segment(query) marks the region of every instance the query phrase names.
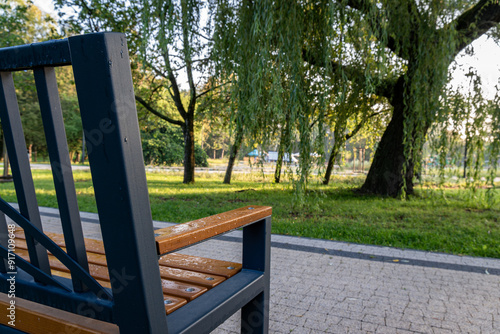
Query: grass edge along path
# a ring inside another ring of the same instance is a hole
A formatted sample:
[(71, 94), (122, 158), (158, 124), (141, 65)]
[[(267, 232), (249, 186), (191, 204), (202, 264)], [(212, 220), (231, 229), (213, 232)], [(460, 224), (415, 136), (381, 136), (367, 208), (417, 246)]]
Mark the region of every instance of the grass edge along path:
[[(198, 174), (196, 184), (183, 185), (181, 173), (147, 173), (153, 219), (161, 221), (180, 223), (212, 215), (247, 205), (268, 205), (273, 207), (273, 233), (356, 243), (450, 253), (454, 254), (500, 258), (500, 196), (498, 192), (487, 202), (484, 189), (473, 191), (455, 188), (432, 190), (420, 188), (417, 195), (406, 201), (390, 198), (360, 195), (353, 190), (360, 186), (363, 179), (354, 177), (334, 177), (329, 187), (314, 183), (300, 205), (289, 183), (275, 184), (263, 179), (262, 174), (236, 175), (231, 185), (222, 184), (220, 174)], [(74, 175), (80, 211), (97, 212), (89, 171), (75, 171)], [(32, 170), (37, 190), (39, 206), (58, 207), (50, 170)], [(1, 183), (0, 195), (5, 201), (17, 202), (13, 183)]]

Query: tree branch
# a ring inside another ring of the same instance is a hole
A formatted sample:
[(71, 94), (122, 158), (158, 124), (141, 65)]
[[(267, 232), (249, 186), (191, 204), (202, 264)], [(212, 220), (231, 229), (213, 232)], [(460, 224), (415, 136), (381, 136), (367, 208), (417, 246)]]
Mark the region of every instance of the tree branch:
[[(347, 65), (342, 65), (332, 60), (329, 64), (334, 72), (342, 71), (347, 76), (349, 80), (354, 81), (360, 81), (365, 79), (366, 75), (358, 68), (353, 66)], [(373, 93), (376, 95), (385, 97), (390, 100), (392, 96), (396, 80), (391, 78), (387, 78), (385, 79), (381, 79), (379, 83), (375, 86), (375, 90)], [(314, 66), (326, 67), (326, 63), (322, 59), (318, 59), (308, 51), (304, 49), (302, 53), (303, 60)]]
[(184, 59), (190, 92), (190, 98), (188, 108), (188, 113), (192, 115), (194, 112), (196, 101), (196, 87), (193, 80), (191, 52), (192, 48), (190, 44), (189, 32), (188, 13), (188, 8), (186, 2), (181, 2), (181, 10), (182, 36)]
[(172, 124), (174, 124), (182, 127), (184, 126), (184, 122), (177, 120), (175, 120), (159, 112), (143, 99), (137, 95), (135, 95), (135, 98), (143, 107), (156, 116)]
[[(359, 11), (367, 16), (367, 20), (370, 24), (372, 30), (376, 38), (381, 42), (386, 38), (386, 47), (400, 57), (404, 59), (404, 57), (400, 53), (397, 46), (396, 40), (389, 33), (385, 33), (382, 27), (382, 17), (380, 13), (380, 9), (376, 6), (375, 2), (368, 0), (348, 0), (347, 3), (348, 6)], [(342, 0), (338, 0), (340, 3), (345, 2)]]
[(232, 81), (228, 81), (228, 82), (223, 83), (219, 85), (212, 87), (201, 93), (196, 96), (196, 100), (197, 99), (207, 94), (212, 91), (222, 87), (230, 83), (232, 83)]
[(367, 117), (365, 118), (359, 123), (356, 126), (351, 132), (345, 135), (345, 139), (346, 141), (348, 140), (357, 134), (362, 128), (368, 119), (369, 119), (373, 117), (382, 113), (384, 111), (379, 111), (371, 114)]
[(463, 13), (451, 23), (456, 26), (455, 27), (461, 38), (456, 48), (455, 55), (456, 55), (463, 49), (473, 41), (481, 36), (491, 28), (499, 24), (500, 20), (500, 5), (499, 1), (481, 0), (475, 5)]
[(169, 88), (169, 90), (170, 94), (179, 113), (184, 120), (186, 120), (187, 116), (187, 114), (184, 107), (182, 103), (180, 92), (175, 76), (171, 68), (168, 52), (167, 50), (163, 55), (164, 59), (167, 69), (168, 75), (167, 77), (171, 84), (172, 91), (171, 93)]

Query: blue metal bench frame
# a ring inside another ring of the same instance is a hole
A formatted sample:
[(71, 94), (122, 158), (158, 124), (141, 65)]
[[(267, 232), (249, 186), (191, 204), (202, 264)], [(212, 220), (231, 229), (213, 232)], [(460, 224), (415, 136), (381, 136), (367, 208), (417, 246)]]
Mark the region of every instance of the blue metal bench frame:
[[(241, 332), (266, 333), (268, 329), (270, 249), (270, 216), (243, 228), (243, 271), (166, 317), (145, 173), (129, 59), (125, 36), (117, 33), (98, 33), (72, 37), (66, 39), (0, 49), (0, 116), (12, 169), (19, 207), (18, 212), (0, 197), (0, 269), (0, 291), (6, 293), (9, 289), (7, 279), (11, 270), (7, 265), (7, 228), (4, 214), (24, 228), (31, 264), (16, 256), (16, 296), (63, 310), (117, 324), (121, 333), (201, 333), (211, 331), (238, 310), (242, 309)], [(112, 289), (103, 288), (88, 273), (88, 266), (58, 93), (54, 67), (71, 65), (73, 69), (87, 147), (100, 223), (110, 276), (112, 280)], [(34, 74), (67, 249), (67, 254), (56, 245), (43, 233), (13, 81), (11, 72), (32, 69)], [(46, 249), (53, 254), (71, 270), (72, 280), (51, 275)], [(0, 327), (0, 331), (9, 330), (4, 325)]]

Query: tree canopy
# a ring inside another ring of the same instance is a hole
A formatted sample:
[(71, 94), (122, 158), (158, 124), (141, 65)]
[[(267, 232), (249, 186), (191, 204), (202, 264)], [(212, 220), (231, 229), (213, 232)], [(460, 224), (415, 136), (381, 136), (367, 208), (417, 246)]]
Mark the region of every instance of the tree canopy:
[[(210, 51), (212, 40), (210, 21), (202, 21), (202, 12), (207, 10), (207, 4), (202, 1), (121, 1), (87, 0), (80, 1), (66, 0), (56, 0), (57, 7), (61, 10), (66, 6), (72, 7), (76, 13), (65, 18), (64, 23), (73, 32), (94, 32), (110, 30), (126, 33), (129, 43), (129, 49), (132, 57), (136, 88), (136, 100), (141, 107), (158, 117), (182, 129), (184, 141), (184, 183), (194, 182), (195, 153), (195, 115), (199, 98), (217, 86), (204, 90), (210, 58)], [(174, 108), (166, 107), (165, 99), (172, 100)], [(194, 71), (200, 74), (197, 82)], [(186, 78), (187, 86), (182, 83), (184, 77)]]
[[(500, 6), (498, 1), (481, 0), (472, 5), (465, 1), (442, 1), (386, 0), (380, 1), (352, 0), (324, 1), (242, 1), (222, 19), (216, 20), (217, 34), (221, 36), (215, 46), (223, 55), (219, 72), (222, 77), (236, 77), (238, 84), (233, 86), (233, 96), (238, 102), (237, 120), (244, 120), (246, 130), (263, 141), (280, 129), (289, 137), (293, 129), (300, 134), (301, 184), (306, 183), (311, 163), (310, 155), (314, 151), (322, 151), (316, 139), (323, 136), (326, 110), (335, 109), (334, 121), (342, 123), (346, 113), (340, 108), (352, 89), (359, 89), (367, 98), (373, 95), (385, 98), (392, 108), (390, 121), (380, 141), (362, 191), (395, 196), (413, 192), (414, 174), (419, 170), (422, 150), (429, 128), (448, 110), (440, 107), (440, 101), (447, 79), (448, 67), (458, 53), (479, 36), (497, 29), (500, 21)], [(231, 8), (233, 1), (221, 1), (223, 8)], [(317, 125), (316, 131), (312, 131), (311, 124)]]
[[(464, 145), (474, 155), (468, 155), (469, 164), (474, 164), (480, 150), (489, 150), (485, 156), (492, 162), (498, 154), (499, 136), (494, 126), (496, 119), (495, 100), (478, 102), (472, 96), (446, 91), (450, 65), (461, 51), (473, 52), (467, 47), (477, 38), (486, 34), (497, 40), (499, 36), (500, 8), (498, 1), (478, 0), (473, 3), (461, 0), (438, 1), (432, 0), (325, 0), (311, 1), (193, 0), (148, 1), (56, 0), (56, 9), (70, 7), (75, 11), (62, 17), (63, 30), (66, 34), (112, 30), (127, 33), (139, 112), (147, 112), (181, 129), (183, 141), (184, 183), (194, 182), (196, 131), (203, 129), (203, 137), (215, 149), (231, 140), (230, 158), (227, 179), (242, 143), (276, 147), (279, 155), (274, 181), (280, 181), (282, 157), (298, 149), (301, 162), (293, 179), (297, 191), (304, 192), (314, 166), (325, 166), (323, 182), (328, 183), (335, 159), (347, 140), (360, 133), (371, 133), (370, 142), (377, 142), (375, 154), (362, 191), (393, 196), (402, 196), (413, 193), (414, 178), (420, 171), (424, 144), (432, 139), (432, 149), (443, 154), (446, 150), (435, 145), (448, 145), (457, 136), (465, 138)], [(26, 35), (33, 41), (44, 39), (54, 32), (49, 20), (22, 0), (0, 0), (0, 35), (3, 45), (22, 44)], [(147, 120), (149, 140), (158, 145), (166, 133), (177, 138), (179, 132)], [(222, 136), (207, 135), (207, 128), (219, 123), (219, 129), (230, 129)], [(196, 124), (207, 111), (211, 113), (202, 126)], [(332, 146), (325, 146), (327, 136), (333, 137)], [(158, 149), (152, 153), (152, 157), (164, 156)], [(450, 134), (436, 140), (438, 132)], [(79, 143), (75, 132), (73, 143)], [(462, 130), (452, 129), (460, 124)], [(152, 131), (150, 124), (159, 127)], [(22, 95), (29, 99), (27, 90)]]

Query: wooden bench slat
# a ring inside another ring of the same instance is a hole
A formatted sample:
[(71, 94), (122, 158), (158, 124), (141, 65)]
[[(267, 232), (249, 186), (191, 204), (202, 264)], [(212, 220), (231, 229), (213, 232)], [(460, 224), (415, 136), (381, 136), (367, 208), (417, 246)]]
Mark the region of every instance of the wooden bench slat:
[(161, 277), (167, 279), (187, 283), (194, 284), (208, 288), (212, 288), (223, 282), (225, 279), (225, 277), (217, 275), (201, 273), (193, 271), (182, 269), (168, 267), (166, 266), (160, 265), (160, 271)]
[(242, 265), (239, 263), (212, 259), (188, 255), (176, 253), (170, 253), (160, 258), (159, 261), (160, 265), (181, 269), (191, 270), (203, 273), (222, 276), (228, 278), (233, 276), (242, 269)]
[[(85, 238), (84, 240), (87, 253), (90, 252), (101, 254), (105, 254), (104, 246), (101, 240), (98, 240)], [(43, 232), (55, 243), (61, 247), (65, 247), (65, 243), (63, 234), (47, 232)], [(17, 228), (15, 233), (16, 237), (25, 240), (25, 236), (24, 232), (21, 228)]]
[[(239, 270), (228, 270), (227, 267), (232, 266), (236, 268), (241, 268), (241, 265), (232, 262), (220, 261), (221, 262), (215, 269), (202, 272), (179, 268), (173, 268), (164, 264), (160, 264), (160, 274), (163, 279), (171, 280), (198, 285), (208, 288), (212, 288), (224, 281), (225, 279)], [(87, 254), (89, 265), (90, 266), (94, 265), (107, 266), (107, 264), (105, 255), (94, 253), (88, 251)], [(19, 250), (26, 249), (26, 244), (24, 239), (16, 238), (16, 248)], [(203, 258), (194, 257), (185, 255), (185, 259), (193, 258), (189, 263), (202, 263)], [(65, 266), (58, 262), (59, 264), (57, 268), (54, 266), (57, 269), (67, 270)], [(212, 262), (216, 263), (216, 260), (203, 259), (207, 262)], [(181, 254), (170, 254), (166, 256), (171, 256), (175, 257)], [(217, 275), (216, 272), (222, 272), (222, 275)], [(94, 274), (91, 270), (91, 275), (94, 276)], [(61, 247), (65, 250), (64, 246)], [(51, 268), (53, 266), (51, 262)]]
[(189, 301), (191, 301), (205, 293), (209, 289), (202, 287), (198, 286), (169, 280), (161, 280), (163, 292), (169, 294), (186, 299)]
[(155, 231), (155, 237), (157, 249), (159, 255), (165, 254), (190, 245), (215, 236), (246, 225), (269, 216), (272, 214), (272, 208), (265, 206), (247, 206), (220, 214), (160, 229)]
[(187, 300), (182, 298), (177, 297), (166, 294), (164, 294), (164, 301), (166, 314), (169, 314), (187, 304)]
[[(176, 253), (171, 253), (160, 257), (159, 262), (160, 266), (164, 266), (173, 268), (186, 270), (205, 274), (221, 276), (227, 278), (232, 277), (241, 270), (242, 266), (240, 263), (212, 259)], [(106, 265), (106, 258), (104, 254), (104, 249), (102, 241), (93, 239), (85, 239), (89, 263), (102, 265)], [(15, 231), (16, 239), (16, 248), (26, 248), (24, 231), (19, 228)], [(63, 235), (55, 233), (46, 233), (47, 236), (53, 240), (56, 244), (64, 249), (65, 245)], [(185, 281), (180, 276), (178, 280)], [(190, 279), (186, 282), (192, 282)]]
[[(165, 307), (166, 314), (169, 314), (188, 303), (186, 299), (164, 293), (164, 297)], [(54, 275), (70, 279), (71, 275), (67, 272), (55, 270), (52, 270)], [(97, 279), (97, 280), (102, 286), (107, 288), (111, 288), (111, 285), (109, 281), (105, 281)]]
[[(172, 281), (173, 280), (161, 279), (163, 292), (167, 294), (185, 299), (191, 301), (207, 291), (206, 287), (196, 285), (187, 283)], [(108, 269), (107, 267), (93, 264), (89, 264), (90, 275), (101, 281), (109, 282), (110, 280)], [(58, 259), (49, 254), (49, 261), (51, 268), (56, 269), (56, 270), (69, 273), (69, 271)], [(29, 261), (29, 256), (26, 250), (17, 249), (17, 254), (25, 259)]]
[[(119, 334), (118, 326), (105, 322), (82, 316), (20, 298), (15, 298), (16, 314), (15, 329), (35, 334), (58, 333), (102, 334), (104, 333), (111, 334)], [(7, 316), (8, 308), (10, 301), (6, 294), (0, 293), (0, 323), (7, 326), (10, 319)]]

